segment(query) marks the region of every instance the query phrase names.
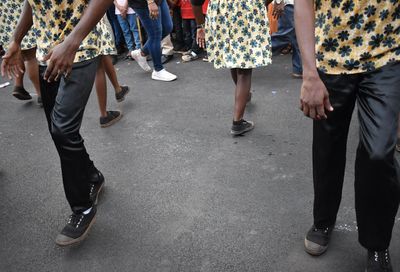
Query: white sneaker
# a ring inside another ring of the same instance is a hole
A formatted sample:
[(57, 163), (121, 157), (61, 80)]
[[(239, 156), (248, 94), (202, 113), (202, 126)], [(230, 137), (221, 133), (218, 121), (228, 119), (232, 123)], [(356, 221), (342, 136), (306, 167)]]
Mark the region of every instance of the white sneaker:
[(141, 51), (142, 50), (138, 49), (131, 52), (131, 56), (138, 64), (144, 71), (149, 72), (152, 70), (150, 66), (148, 65), (147, 60), (145, 56), (142, 56)]
[(152, 78), (153, 80), (166, 81), (173, 81), (177, 79), (177, 76), (169, 72), (164, 69), (159, 71), (158, 72), (154, 70), (152, 74)]

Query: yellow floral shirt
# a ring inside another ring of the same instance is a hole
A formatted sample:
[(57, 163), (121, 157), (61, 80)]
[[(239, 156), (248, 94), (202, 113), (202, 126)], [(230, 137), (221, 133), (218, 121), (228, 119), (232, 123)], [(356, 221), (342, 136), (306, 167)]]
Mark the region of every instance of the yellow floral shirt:
[(318, 67), (321, 71), (330, 74), (349, 74), (367, 72), (381, 67), (391, 62), (400, 61), (400, 0), (315, 0), (316, 16), (315, 22), (316, 26), (316, 55)]
[[(43, 59), (53, 47), (60, 43), (70, 34), (81, 18), (90, 0), (28, 0), (32, 8), (33, 16), (34, 29), (37, 40), (37, 57), (40, 62)], [(104, 27), (99, 23), (88, 35), (81, 44), (75, 56), (74, 62), (79, 62), (95, 58), (96, 57), (103, 52), (112, 50), (113, 49), (107, 50), (107, 46), (112, 46), (113, 42), (112, 37), (108, 43), (104, 43), (101, 39)]]

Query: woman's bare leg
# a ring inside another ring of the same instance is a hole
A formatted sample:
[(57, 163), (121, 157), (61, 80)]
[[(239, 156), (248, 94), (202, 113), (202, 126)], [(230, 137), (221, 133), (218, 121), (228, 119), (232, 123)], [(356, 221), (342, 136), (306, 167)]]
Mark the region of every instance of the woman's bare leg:
[(107, 91), (106, 78), (103, 59), (106, 57), (102, 56), (101, 57), (101, 61), (100, 61), (96, 72), (95, 85), (98, 100), (100, 113), (101, 117), (106, 117), (107, 115), (107, 109), (106, 111), (107, 105)]
[(243, 119), (243, 117), (250, 92), (251, 87), (252, 69), (237, 69), (237, 80), (235, 92), (235, 99), (234, 114), (233, 121), (239, 121)]

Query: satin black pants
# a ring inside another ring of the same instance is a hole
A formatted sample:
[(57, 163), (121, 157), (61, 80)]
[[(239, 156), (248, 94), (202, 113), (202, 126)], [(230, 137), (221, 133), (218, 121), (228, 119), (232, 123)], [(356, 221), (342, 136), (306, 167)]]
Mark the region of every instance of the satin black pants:
[(63, 76), (61, 80), (49, 83), (42, 78), (46, 68), (45, 66), (40, 66), (40, 81), (41, 95), (50, 133), (58, 152), (61, 162), (61, 166), (63, 182), (66, 197), (73, 212), (79, 213), (93, 206), (93, 204), (89, 197), (89, 176), (96, 170), (86, 151), (83, 140), (79, 132), (85, 108), (93, 86), (98, 63), (98, 58), (74, 64), (72, 71), (67, 80)]
[(349, 128), (353, 111), (356, 103), (360, 125), (359, 136), (359, 143), (356, 156), (355, 171), (355, 204), (360, 244), (367, 249), (379, 251), (389, 247), (392, 231), (400, 200), (399, 167), (394, 156), (400, 107), (400, 61), (385, 66), (372, 72), (349, 75), (330, 75), (319, 73), (329, 92), (330, 98), (334, 111), (328, 115), (328, 119), (323, 121), (314, 121), (313, 132), (313, 176), (315, 197), (314, 202), (314, 223), (317, 227), (322, 228), (334, 225), (341, 200), (346, 158), (346, 147)]

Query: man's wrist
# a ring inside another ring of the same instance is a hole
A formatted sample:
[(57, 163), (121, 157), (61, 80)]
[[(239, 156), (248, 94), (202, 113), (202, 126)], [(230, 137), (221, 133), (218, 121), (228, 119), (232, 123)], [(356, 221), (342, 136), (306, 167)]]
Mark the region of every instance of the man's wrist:
[(199, 24), (197, 24), (196, 28), (199, 29), (204, 29), (205, 28), (205, 24), (203, 23)]

